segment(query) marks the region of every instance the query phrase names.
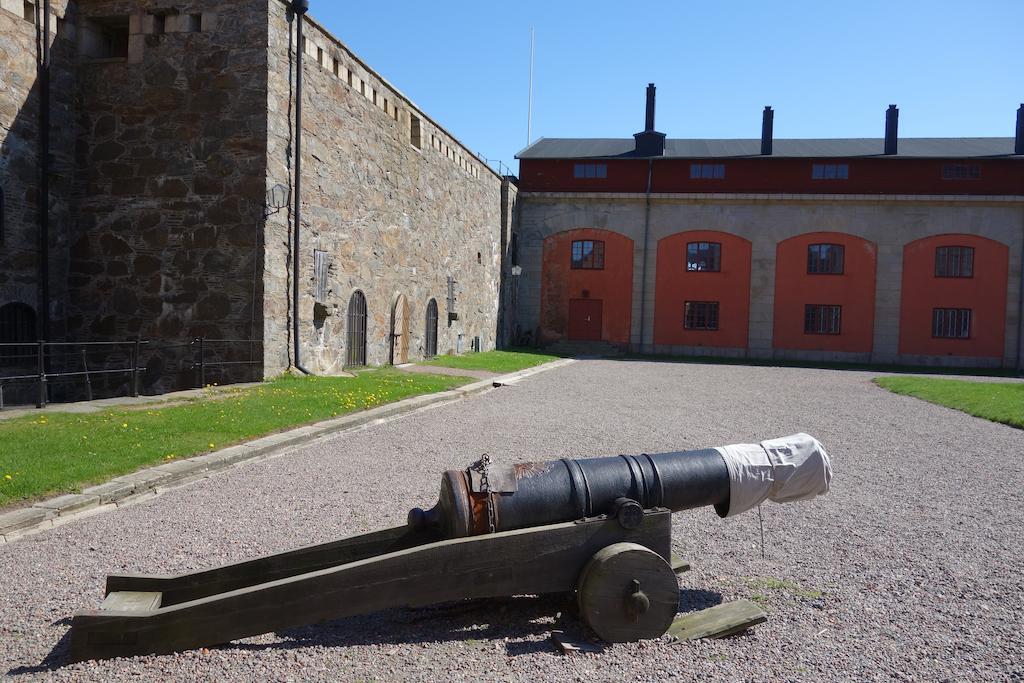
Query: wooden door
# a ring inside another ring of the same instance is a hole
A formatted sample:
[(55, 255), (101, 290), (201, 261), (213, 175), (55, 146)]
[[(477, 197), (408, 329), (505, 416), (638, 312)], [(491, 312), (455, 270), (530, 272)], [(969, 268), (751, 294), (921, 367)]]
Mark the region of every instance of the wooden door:
[(569, 306), (568, 339), (572, 340), (587, 341), (600, 341), (602, 337), (602, 301), (593, 299), (570, 299)]
[(393, 314), (392, 337), (392, 363), (396, 365), (408, 362), (409, 336), (409, 309), (408, 302), (404, 295), (400, 295), (396, 302)]

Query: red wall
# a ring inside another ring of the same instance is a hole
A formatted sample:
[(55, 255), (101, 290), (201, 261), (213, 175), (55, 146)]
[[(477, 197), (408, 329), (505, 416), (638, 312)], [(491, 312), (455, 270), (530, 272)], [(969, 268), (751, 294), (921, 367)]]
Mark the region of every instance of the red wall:
[[(713, 231), (689, 231), (674, 234), (659, 240), (657, 246), (657, 271), (655, 293), (654, 344), (747, 348), (748, 342), (751, 255), (751, 242), (729, 233)], [(685, 301), (719, 301), (719, 329), (714, 331), (686, 330), (683, 323)], [(688, 242), (717, 242), (721, 244), (721, 272), (686, 271), (686, 251)]]
[[(924, 159), (902, 158), (766, 158), (698, 159), (657, 159), (653, 161), (652, 192), (709, 192), (816, 193), (837, 194), (860, 193), (909, 194), (1024, 194), (1024, 162), (1018, 159)], [(575, 179), (573, 175), (574, 164), (585, 160), (561, 159), (522, 159), (520, 163), (520, 191), (614, 192), (645, 192), (647, 188), (648, 159), (595, 159), (587, 162), (607, 164), (607, 178)], [(849, 167), (849, 180), (813, 180), (811, 174), (814, 163), (846, 163)], [(980, 166), (981, 178), (968, 180), (943, 180), (942, 175), (943, 164), (960, 163)], [(722, 163), (726, 168), (725, 179), (689, 179), (691, 162)]]
[[(989, 239), (971, 235), (947, 234), (923, 238), (904, 246), (901, 305), (899, 352), (909, 354), (1003, 357), (1004, 342), (1009, 250), (1006, 245)], [(935, 249), (942, 246), (967, 246), (975, 248), (973, 278), (935, 277)], [(969, 339), (932, 338), (932, 308), (972, 308), (971, 335)]]
[[(838, 232), (818, 232), (800, 235), (780, 242), (777, 246), (773, 344), (774, 348), (852, 352), (871, 352), (873, 345), (877, 245), (858, 237)], [(844, 245), (844, 274), (807, 274), (807, 253), (809, 244), (830, 243)], [(805, 304), (829, 304), (842, 306), (840, 335), (804, 334)]]
[[(633, 241), (623, 235), (602, 229), (581, 228), (555, 234), (545, 239), (543, 249), (540, 325), (540, 335), (543, 343), (565, 338), (568, 328), (569, 300), (583, 298), (602, 300), (602, 339), (613, 343), (628, 344), (630, 340), (633, 269)], [(574, 240), (599, 240), (605, 242), (605, 266), (603, 270), (571, 270), (571, 245)]]

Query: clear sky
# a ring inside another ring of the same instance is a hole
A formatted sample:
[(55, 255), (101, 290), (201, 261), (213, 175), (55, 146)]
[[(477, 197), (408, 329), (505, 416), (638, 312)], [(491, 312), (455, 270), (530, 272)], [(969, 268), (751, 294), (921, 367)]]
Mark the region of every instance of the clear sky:
[(530, 27), (536, 31), (532, 137), (629, 137), (644, 127), (644, 89), (651, 80), (658, 86), (657, 128), (672, 138), (758, 138), (763, 106), (775, 107), (775, 137), (882, 137), (887, 104), (899, 104), (901, 137), (1013, 136), (1016, 109), (1024, 100), (1024, 0), (739, 0), (626, 2), (606, 0), (521, 0), (513, 3), (482, 0), (363, 2), (312, 0), (310, 14), (471, 149), (518, 169), (513, 157), (526, 143)]

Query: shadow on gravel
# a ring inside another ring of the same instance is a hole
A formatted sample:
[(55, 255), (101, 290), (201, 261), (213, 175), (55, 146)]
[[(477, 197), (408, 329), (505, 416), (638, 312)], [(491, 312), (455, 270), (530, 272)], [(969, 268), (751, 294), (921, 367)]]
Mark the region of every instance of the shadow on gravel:
[[(573, 640), (591, 639), (577, 616), (574, 594), (558, 594), (463, 601), (421, 608), (395, 609), (285, 630), (275, 634), (280, 640), (271, 643), (235, 642), (217, 646), (219, 650), (260, 651), (285, 650), (312, 647), (342, 647), (364, 645), (418, 645), (431, 642), (462, 642), (468, 647), (504, 647), (508, 657), (555, 651), (556, 647), (548, 638), (536, 639), (555, 630), (561, 630)], [(16, 667), (8, 671), (7, 676), (37, 674), (56, 670), (66, 665), (70, 641), (70, 628), (39, 665)], [(721, 604), (721, 593), (703, 590), (680, 590), (679, 612), (690, 612)]]
[[(36, 674), (53, 671), (57, 670), (67, 664), (67, 657), (70, 645), (70, 628), (37, 666), (22, 666), (14, 668), (8, 671), (6, 675), (11, 676), (30, 674)], [(69, 622), (71, 621), (70, 620), (57, 620), (53, 625), (58, 625), (65, 621)]]
[(309, 647), (340, 647), (364, 645), (396, 645), (459, 641), (470, 647), (484, 646), (483, 641), (493, 642), (504, 647), (509, 657), (553, 650), (554, 645), (547, 640), (535, 641), (530, 638), (558, 629), (582, 636), (583, 629), (574, 615), (574, 602), (570, 596), (550, 595), (466, 601), (429, 607), (388, 610), (368, 615), (358, 616), (282, 631), (274, 634), (282, 640), (272, 643), (239, 642), (223, 645), (218, 649), (255, 651), (270, 650), (284, 650)]
[(724, 601), (722, 594), (717, 592), (698, 589), (699, 590), (690, 590), (682, 589), (680, 593), (678, 612), (683, 613), (702, 610), (720, 604)]

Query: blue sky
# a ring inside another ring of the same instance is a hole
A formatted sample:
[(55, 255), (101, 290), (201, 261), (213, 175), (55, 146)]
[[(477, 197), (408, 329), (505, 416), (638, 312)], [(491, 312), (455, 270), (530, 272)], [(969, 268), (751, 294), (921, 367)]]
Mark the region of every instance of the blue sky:
[(845, 2), (790, 0), (625, 3), (602, 0), (521, 0), (515, 3), (453, 1), (432, 3), (311, 1), (311, 15), (471, 149), (516, 167), (513, 157), (526, 143), (530, 27), (536, 30), (533, 137), (629, 137), (643, 127), (645, 85), (652, 80), (658, 87), (657, 128), (671, 137), (758, 137), (763, 105), (775, 107), (775, 137), (882, 137), (887, 104), (900, 105), (900, 136), (1013, 136), (1016, 109), (1024, 99), (1024, 0), (852, 0)]

